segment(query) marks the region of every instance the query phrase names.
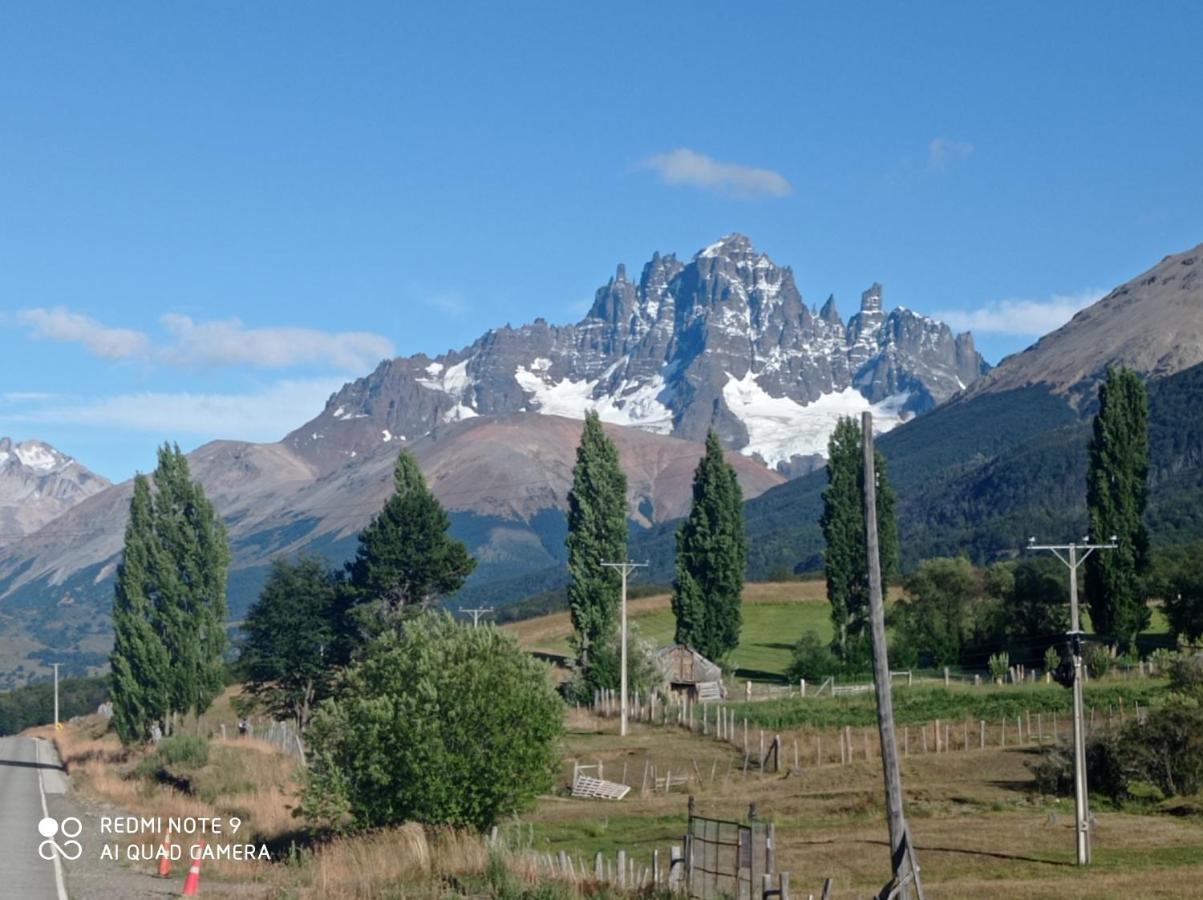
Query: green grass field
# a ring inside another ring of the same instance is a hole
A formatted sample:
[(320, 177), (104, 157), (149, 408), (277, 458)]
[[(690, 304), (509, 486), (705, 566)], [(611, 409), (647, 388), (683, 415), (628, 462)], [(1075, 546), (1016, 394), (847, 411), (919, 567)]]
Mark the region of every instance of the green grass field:
[[(831, 638), (830, 608), (826, 601), (822, 581), (749, 584), (745, 590), (741, 643), (731, 656), (738, 678), (778, 680), (790, 664), (792, 647), (805, 631), (814, 629), (825, 641)], [(668, 595), (656, 595), (632, 601), (630, 619), (634, 632), (658, 647), (672, 641), (675, 623)], [(551, 615), (502, 626), (516, 635), (523, 644), (534, 649), (567, 654), (571, 626), (566, 612)]]

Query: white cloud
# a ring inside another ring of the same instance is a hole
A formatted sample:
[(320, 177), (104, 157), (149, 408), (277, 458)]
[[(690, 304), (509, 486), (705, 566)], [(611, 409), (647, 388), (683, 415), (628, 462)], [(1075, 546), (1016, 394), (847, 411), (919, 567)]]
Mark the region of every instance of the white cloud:
[(973, 153), (974, 146), (970, 143), (937, 136), (930, 141), (928, 151), (928, 166), (932, 169), (944, 169), (955, 163), (965, 160)]
[(463, 317), (468, 311), (468, 307), (462, 297), (453, 293), (438, 293), (424, 296), (421, 301), (428, 307), (438, 312), (458, 318)]
[(721, 162), (706, 155), (687, 148), (678, 148), (671, 151), (651, 156), (640, 163), (640, 168), (649, 168), (657, 172), (665, 184), (684, 185), (708, 189), (741, 199), (752, 199), (763, 196), (785, 197), (793, 190), (788, 180), (778, 172), (737, 163)]
[(1043, 336), (1068, 322), (1075, 313), (1099, 300), (1106, 293), (1098, 289), (1089, 289), (1073, 294), (1055, 294), (1045, 300), (1023, 299), (1016, 298), (993, 301), (975, 309), (963, 310), (946, 310), (933, 313), (934, 318), (942, 320), (955, 330), (971, 330), (979, 334), (991, 333), (1024, 336)]
[(258, 441), (276, 441), (320, 410), (328, 398), (349, 379), (340, 377), (280, 381), (253, 392), (243, 393), (142, 392), (86, 399), (75, 399), (8, 416), (13, 421), (102, 427), (106, 429), (124, 429), (152, 433), (168, 440), (181, 435), (221, 436), (225, 438)]
[(237, 319), (197, 322), (187, 316), (170, 312), (159, 319), (169, 339), (157, 342), (142, 331), (109, 327), (86, 315), (59, 307), (24, 309), (18, 313), (16, 320), (29, 327), (34, 338), (82, 344), (91, 354), (107, 359), (141, 358), (168, 364), (204, 367), (251, 366), (262, 368), (285, 368), (301, 365), (322, 365), (336, 370), (363, 372), (394, 353), (391, 340), (371, 332), (331, 332), (296, 326), (247, 328)]
[(146, 333), (130, 329), (107, 327), (87, 315), (72, 312), (62, 307), (25, 309), (18, 312), (17, 317), (21, 323), (30, 326), (35, 338), (82, 343), (89, 352), (106, 359), (122, 359), (136, 356), (146, 351), (150, 342)]
[(392, 356), (392, 343), (382, 336), (366, 332), (327, 332), (309, 328), (288, 326), (259, 328), (247, 328), (237, 319), (198, 323), (187, 316), (173, 313), (162, 316), (160, 320), (173, 339), (173, 343), (157, 348), (155, 356), (166, 362), (202, 366), (225, 366), (248, 365), (264, 368), (284, 368), (301, 364), (326, 364), (339, 369), (360, 371), (374, 367), (381, 359)]

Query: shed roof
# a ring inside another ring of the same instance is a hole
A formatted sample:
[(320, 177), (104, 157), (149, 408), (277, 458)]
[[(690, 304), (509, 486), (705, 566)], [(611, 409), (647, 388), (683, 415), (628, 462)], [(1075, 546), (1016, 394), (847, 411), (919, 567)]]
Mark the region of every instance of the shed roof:
[(720, 667), (686, 644), (675, 644), (663, 647), (656, 651), (658, 662), (667, 679), (672, 683), (681, 684), (698, 684), (708, 682), (721, 681), (722, 671)]

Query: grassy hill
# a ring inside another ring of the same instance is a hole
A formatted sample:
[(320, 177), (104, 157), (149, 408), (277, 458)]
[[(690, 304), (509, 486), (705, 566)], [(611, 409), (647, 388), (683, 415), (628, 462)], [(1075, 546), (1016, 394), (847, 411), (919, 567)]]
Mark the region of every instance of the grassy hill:
[[(790, 662), (792, 646), (806, 630), (815, 629), (827, 640), (831, 635), (830, 608), (826, 599), (824, 582), (820, 580), (760, 583), (747, 584), (744, 594), (741, 646), (731, 655), (739, 678), (776, 679), (782, 676)], [(503, 629), (515, 634), (524, 646), (552, 653), (569, 653), (568, 638), (572, 630), (569, 615), (566, 611), (504, 625)], [(638, 634), (659, 647), (672, 641), (675, 622), (670, 606), (670, 594), (662, 593), (629, 601), (628, 609), (631, 622)]]

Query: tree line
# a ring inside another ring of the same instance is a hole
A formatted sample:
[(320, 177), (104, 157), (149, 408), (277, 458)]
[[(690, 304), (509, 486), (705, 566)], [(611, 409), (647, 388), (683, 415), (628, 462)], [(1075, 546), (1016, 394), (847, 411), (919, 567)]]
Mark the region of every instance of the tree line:
[[(1114, 541), (1116, 549), (1094, 552), (1084, 563), (1084, 602), (1095, 635), (1130, 652), (1151, 620), (1149, 597), (1161, 597), (1171, 628), (1188, 641), (1203, 636), (1203, 557), (1198, 546), (1151, 554), (1144, 517), (1148, 492), (1148, 402), (1144, 383), (1132, 370), (1110, 367), (1099, 389), (1099, 409), (1093, 420), (1085, 488), (1089, 535), (1097, 541)], [(977, 568), (965, 557), (925, 559), (909, 574), (898, 573), (898, 534), (885, 460), (876, 456), (878, 509), (883, 577), (902, 586), (902, 595), (888, 613), (893, 635), (889, 658), (896, 665), (983, 665), (995, 651), (1007, 651), (1013, 661), (1045, 660), (1060, 654), (1068, 621), (1068, 596), (1064, 566), (1052, 559), (1021, 558)], [(796, 646), (790, 676), (814, 679), (837, 673), (864, 673), (870, 667), (866, 637), (867, 595), (860, 430), (852, 419), (841, 420), (830, 438), (821, 524), (825, 545), (823, 560), (834, 637), (826, 644), (816, 632), (803, 635)]]

